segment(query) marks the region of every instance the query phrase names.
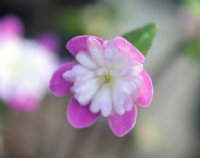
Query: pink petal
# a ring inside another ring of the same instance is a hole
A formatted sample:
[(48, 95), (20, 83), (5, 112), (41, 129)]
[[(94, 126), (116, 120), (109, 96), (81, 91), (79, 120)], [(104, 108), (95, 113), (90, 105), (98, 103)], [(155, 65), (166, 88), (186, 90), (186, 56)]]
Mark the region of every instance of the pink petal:
[(116, 115), (116, 114), (109, 117), (108, 119), (109, 125), (112, 131), (116, 136), (121, 137), (125, 135), (131, 130), (133, 129), (136, 123), (137, 115), (137, 109), (135, 105), (133, 105), (133, 107), (131, 111), (129, 111), (122, 115)]
[(18, 36), (22, 36), (24, 31), (22, 22), (21, 21), (18, 17), (14, 16), (5, 16), (2, 20), (0, 24), (0, 31), (2, 34), (4, 38), (10, 38)]
[(39, 105), (39, 101), (36, 99), (30, 96), (25, 96), (18, 98), (14, 98), (10, 99), (8, 106), (14, 110), (21, 112), (31, 112), (35, 111), (38, 107)]
[(143, 84), (140, 90), (140, 94), (138, 100), (135, 102), (140, 106), (144, 108), (148, 107), (151, 104), (153, 95), (153, 86), (152, 81), (150, 77), (146, 71), (144, 69), (141, 73), (141, 75), (143, 78)]
[(88, 48), (87, 43), (88, 38), (91, 37), (96, 38), (103, 46), (104, 41), (98, 37), (93, 36), (89, 36), (85, 35), (83, 36), (79, 36), (75, 37), (68, 41), (68, 42), (66, 46), (67, 50), (69, 50), (72, 55), (75, 56), (81, 51), (88, 52)]
[(116, 46), (119, 50), (123, 52), (127, 52), (131, 54), (135, 60), (141, 63), (144, 62), (145, 59), (142, 53), (135, 47), (125, 39), (122, 37), (119, 36), (115, 38), (114, 41)]
[(69, 62), (65, 64), (64, 64), (57, 70), (56, 70), (52, 76), (51, 80), (50, 81), (50, 85), (49, 87), (52, 93), (57, 96), (63, 96), (69, 93), (70, 91), (70, 89), (73, 83), (71, 82), (66, 81), (63, 77), (63, 73), (64, 73), (69, 70), (71, 70), (74, 65), (76, 65), (76, 62)]
[(89, 105), (85, 106), (81, 106), (75, 98), (72, 98), (68, 106), (67, 111), (67, 118), (70, 124), (75, 128), (82, 128), (87, 127), (92, 125), (96, 122), (100, 115), (99, 113), (95, 114), (91, 113), (89, 109)]

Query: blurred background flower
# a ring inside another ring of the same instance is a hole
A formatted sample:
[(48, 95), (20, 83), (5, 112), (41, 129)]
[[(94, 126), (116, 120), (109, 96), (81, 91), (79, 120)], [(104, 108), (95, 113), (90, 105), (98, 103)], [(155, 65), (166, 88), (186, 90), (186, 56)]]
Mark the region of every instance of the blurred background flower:
[[(29, 112), (35, 110), (38, 106), (41, 100), (44, 96), (47, 91), (48, 83), (50, 77), (53, 71), (57, 66), (57, 60), (55, 55), (52, 51), (53, 48), (48, 47), (49, 43), (44, 43), (44, 35), (41, 40), (43, 43), (39, 44), (39, 40), (37, 41), (26, 39), (22, 37), (23, 31), (23, 26), (21, 22), (17, 17), (11, 16), (4, 16), (0, 22), (0, 32), (1, 36), (0, 49), (1, 58), (0, 59), (0, 97), (7, 105), (13, 109), (23, 112)], [(49, 39), (51, 38), (45, 36)], [(52, 47), (54, 46), (50, 43)]]
[[(179, 0), (171, 0), (167, 1), (163, 0), (88, 0), (60, 0), (56, 1), (50, 0), (32, 0), (28, 1), (24, 0), (0, 0), (0, 17), (9, 14), (13, 14), (21, 18), (25, 25), (25, 34), (27, 38), (34, 37), (44, 32), (53, 32), (60, 38), (61, 48), (58, 55), (65, 61), (72, 58), (66, 50), (65, 45), (69, 38), (82, 34), (87, 34), (96, 35), (108, 39), (144, 25), (150, 22), (156, 22), (159, 27), (159, 32), (153, 45), (146, 58), (145, 68), (147, 69), (153, 79), (155, 89), (153, 104), (146, 110), (139, 110), (138, 117), (138, 122), (134, 131), (122, 139), (114, 137), (103, 120), (98, 122), (94, 127), (82, 130), (72, 129), (66, 122), (65, 116), (66, 98), (58, 99), (48, 94), (42, 102), (42, 106), (35, 112), (30, 114), (21, 114), (14, 112), (10, 112), (3, 125), (0, 126), (0, 157), (28, 158), (39, 157), (48, 157), (64, 158), (68, 157), (78, 158), (89, 157), (114, 158), (118, 157), (137, 158), (167, 158), (171, 157), (176, 158), (199, 158), (200, 154), (199, 150), (200, 140), (199, 136), (200, 132), (200, 102), (199, 98), (200, 92), (199, 52), (199, 9), (197, 0), (191, 0), (187, 2)], [(180, 15), (183, 9), (192, 14)], [(188, 23), (190, 28), (187, 31)], [(188, 2), (193, 4), (188, 5)]]

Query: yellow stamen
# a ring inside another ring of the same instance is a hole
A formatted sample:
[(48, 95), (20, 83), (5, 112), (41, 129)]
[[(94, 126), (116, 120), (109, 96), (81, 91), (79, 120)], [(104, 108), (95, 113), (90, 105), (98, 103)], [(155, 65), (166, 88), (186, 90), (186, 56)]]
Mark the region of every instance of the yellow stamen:
[(104, 77), (104, 83), (109, 83), (112, 79), (111, 75), (109, 74), (105, 74)]

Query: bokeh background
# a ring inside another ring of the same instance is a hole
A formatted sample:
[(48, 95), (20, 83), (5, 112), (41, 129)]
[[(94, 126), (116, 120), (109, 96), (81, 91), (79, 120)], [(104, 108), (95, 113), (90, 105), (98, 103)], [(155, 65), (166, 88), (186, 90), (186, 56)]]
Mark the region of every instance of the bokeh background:
[(45, 32), (50, 32), (56, 34), (59, 39), (59, 57), (62, 62), (72, 59), (65, 47), (67, 40), (75, 36), (85, 34), (96, 35), (108, 39), (149, 23), (156, 22), (159, 27), (158, 33), (146, 58), (145, 67), (153, 79), (154, 87), (154, 98), (151, 106), (147, 109), (139, 109), (138, 120), (135, 129), (123, 138), (118, 138), (113, 135), (104, 119), (98, 122), (96, 125), (89, 128), (80, 130), (74, 129), (67, 123), (65, 113), (68, 97), (64, 97), (58, 98), (51, 95), (50, 93), (46, 95), (37, 111), (30, 113), (22, 113), (3, 108), (0, 109), (1, 120), (0, 121), (0, 157), (5, 158), (115, 158), (200, 158), (200, 41), (200, 5), (198, 0), (183, 1), (179, 0), (72, 0), (0, 0), (0, 16), (2, 17), (9, 14), (16, 15), (23, 21), (25, 30), (25, 37), (31, 39)]

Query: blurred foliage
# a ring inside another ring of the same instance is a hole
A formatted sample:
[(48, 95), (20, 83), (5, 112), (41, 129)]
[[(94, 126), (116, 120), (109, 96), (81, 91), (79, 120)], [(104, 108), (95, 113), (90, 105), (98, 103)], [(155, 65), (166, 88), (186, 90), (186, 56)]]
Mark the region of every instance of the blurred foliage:
[(97, 35), (95, 36), (107, 37), (109, 33), (109, 29), (113, 22), (115, 18), (115, 11), (111, 7), (99, 5), (87, 5), (89, 6), (74, 8), (64, 8), (59, 11), (57, 15), (57, 22), (58, 30), (60, 30), (61, 34), (69, 35), (69, 38), (79, 35), (84, 34)]
[(155, 23), (149, 24), (135, 30), (129, 32), (122, 36), (125, 38), (135, 46), (145, 55), (146, 55), (156, 35), (157, 31), (157, 25)]
[(190, 59), (196, 60), (200, 60), (200, 40), (199, 38), (195, 38), (191, 40), (187, 43), (186, 47), (185, 52)]
[[(55, 29), (56, 29), (59, 35), (62, 40), (62, 44), (60, 45), (65, 45), (68, 40), (75, 36), (79, 35), (83, 35), (85, 34), (97, 36), (104, 38), (109, 38), (110, 36), (110, 30), (115, 19), (116, 12), (115, 9), (108, 5), (102, 5), (98, 3), (99, 4), (92, 4), (83, 6), (69, 7), (71, 8), (64, 6), (60, 7), (58, 11), (56, 13), (55, 23), (56, 23)], [(61, 57), (65, 57), (67, 56), (71, 58), (70, 53), (66, 53), (67, 50), (63, 46), (61, 52)]]
[(200, 0), (185, 0), (183, 1), (185, 6), (192, 12), (193, 16), (198, 17), (200, 20)]
[(0, 121), (5, 119), (9, 111), (9, 109), (1, 100), (0, 102)]
[(91, 5), (84, 8), (83, 9), (82, 14), (83, 22), (85, 29), (85, 33), (87, 34), (99, 36), (103, 38), (109, 38), (110, 29), (115, 19), (116, 11), (112, 8), (107, 6), (99, 5)]
[(85, 30), (83, 26), (83, 22), (81, 16), (81, 11), (78, 9), (72, 8), (74, 9), (70, 8), (72, 9), (64, 9), (59, 11), (58, 14), (58, 19), (57, 17), (58, 21), (57, 23), (58, 25), (58, 31), (59, 29), (62, 34), (67, 34), (73, 36), (75, 34), (82, 34), (84, 31)]
[(200, 60), (200, 0), (184, 0), (184, 6), (187, 10), (189, 15), (191, 15), (190, 19), (197, 29), (196, 29), (192, 38), (190, 37), (185, 46), (185, 52), (188, 57), (193, 60)]

